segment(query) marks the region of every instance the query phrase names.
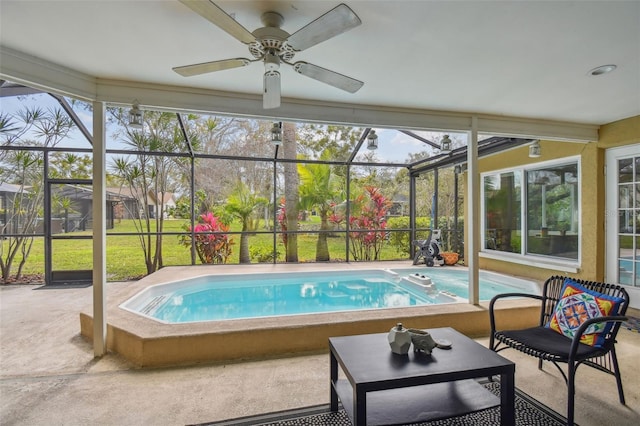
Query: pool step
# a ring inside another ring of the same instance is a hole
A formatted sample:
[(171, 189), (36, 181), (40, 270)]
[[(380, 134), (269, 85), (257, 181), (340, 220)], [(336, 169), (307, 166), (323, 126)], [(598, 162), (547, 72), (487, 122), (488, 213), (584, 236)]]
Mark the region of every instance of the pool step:
[(160, 295), (151, 299), (141, 310), (142, 313), (146, 315), (152, 315), (158, 307), (164, 303), (164, 301), (169, 297), (166, 295)]

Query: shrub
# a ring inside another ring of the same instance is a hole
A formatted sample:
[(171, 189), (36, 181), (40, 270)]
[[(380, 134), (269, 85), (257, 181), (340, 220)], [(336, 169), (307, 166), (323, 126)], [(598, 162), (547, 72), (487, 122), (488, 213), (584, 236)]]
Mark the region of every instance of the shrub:
[[(356, 261), (362, 260), (366, 261), (379, 260), (382, 247), (386, 239), (386, 232), (387, 224), (386, 217), (392, 202), (382, 195), (380, 189), (372, 186), (364, 186), (364, 193), (356, 197), (353, 201), (354, 211), (349, 218), (349, 248), (352, 258)], [(329, 217), (329, 221), (337, 225), (341, 224), (344, 220), (344, 216), (335, 212)]]
[[(273, 247), (260, 245), (250, 247), (250, 254), (251, 260), (257, 263), (269, 263), (274, 261), (274, 257)], [(274, 255), (276, 260), (280, 254), (280, 253), (277, 249)]]
[[(411, 247), (410, 232), (406, 231), (407, 232), (390, 232), (389, 239), (390, 245), (399, 253), (409, 256)], [(400, 217), (390, 217), (387, 224), (389, 229), (408, 229), (410, 225), (408, 216), (402, 216)], [(421, 229), (428, 229), (430, 225), (430, 218), (426, 217), (416, 217), (416, 228)]]
[[(229, 226), (225, 224), (210, 212), (200, 215), (198, 224), (193, 228), (196, 251), (200, 260), (204, 264), (222, 264), (226, 263), (232, 252), (231, 246), (234, 244), (233, 239), (226, 234), (214, 233), (215, 232), (229, 232)], [(180, 243), (190, 248), (192, 243), (192, 230), (190, 225), (185, 225), (184, 228), (190, 234), (180, 235)]]

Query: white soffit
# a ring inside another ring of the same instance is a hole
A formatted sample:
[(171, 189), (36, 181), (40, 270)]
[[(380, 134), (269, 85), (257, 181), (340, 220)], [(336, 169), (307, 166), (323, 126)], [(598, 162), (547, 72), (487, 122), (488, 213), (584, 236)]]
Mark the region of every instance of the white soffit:
[(5, 79), (66, 96), (76, 97), (88, 101), (97, 101), (118, 104), (131, 104), (135, 98), (144, 107), (285, 120), (345, 124), (422, 130), (471, 131), (472, 117), (478, 117), (478, 132), (498, 135), (584, 142), (596, 141), (598, 137), (598, 126), (586, 124), (570, 123), (514, 117), (403, 108), (381, 107), (330, 102), (318, 102), (302, 99), (283, 98), (281, 107), (275, 111), (263, 110), (260, 95), (225, 92), (195, 88), (113, 80), (99, 79), (53, 63), (0, 46), (0, 78)]

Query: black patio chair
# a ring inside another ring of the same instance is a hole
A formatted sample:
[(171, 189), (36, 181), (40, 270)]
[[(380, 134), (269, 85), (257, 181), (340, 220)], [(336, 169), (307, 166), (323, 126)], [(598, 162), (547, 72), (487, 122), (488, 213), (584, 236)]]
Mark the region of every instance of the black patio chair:
[[(561, 292), (567, 277), (553, 276), (544, 283), (542, 296), (519, 293), (510, 293), (500, 294), (492, 298), (489, 308), (491, 331), (489, 346), (496, 352), (510, 348), (514, 349), (539, 359), (538, 368), (542, 369), (543, 361), (550, 361), (558, 368), (567, 384), (568, 390), (567, 413), (567, 425), (574, 425), (575, 374), (577, 367), (583, 364), (615, 376), (621, 404), (625, 404), (623, 389), (615, 348), (616, 336), (622, 322), (628, 320), (625, 315), (629, 302), (629, 295), (623, 287), (617, 285), (570, 278), (571, 280), (592, 291), (623, 299), (615, 315), (604, 316), (587, 320), (579, 327), (572, 339), (546, 326), (554, 314), (556, 306), (562, 296)], [(533, 298), (542, 301), (539, 326), (520, 330), (497, 330), (494, 313), (494, 305), (498, 300), (509, 297)], [(581, 335), (593, 324), (603, 323), (611, 323), (611, 327), (603, 337), (603, 342), (597, 346), (591, 346), (580, 342)], [(560, 363), (567, 363), (567, 375), (561, 367)]]

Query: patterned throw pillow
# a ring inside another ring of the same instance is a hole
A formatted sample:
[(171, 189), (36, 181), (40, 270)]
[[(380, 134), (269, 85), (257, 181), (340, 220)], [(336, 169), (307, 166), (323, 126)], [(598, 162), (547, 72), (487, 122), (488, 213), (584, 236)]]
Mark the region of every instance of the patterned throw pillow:
[[(613, 315), (617, 315), (619, 307), (623, 299), (603, 294), (587, 289), (571, 279), (565, 279), (564, 285), (561, 292), (561, 297), (547, 326), (571, 339), (577, 330), (586, 320), (597, 317)], [(581, 337), (581, 343), (593, 346), (601, 346), (604, 342), (604, 336), (613, 328), (613, 323), (595, 323), (588, 327)]]

